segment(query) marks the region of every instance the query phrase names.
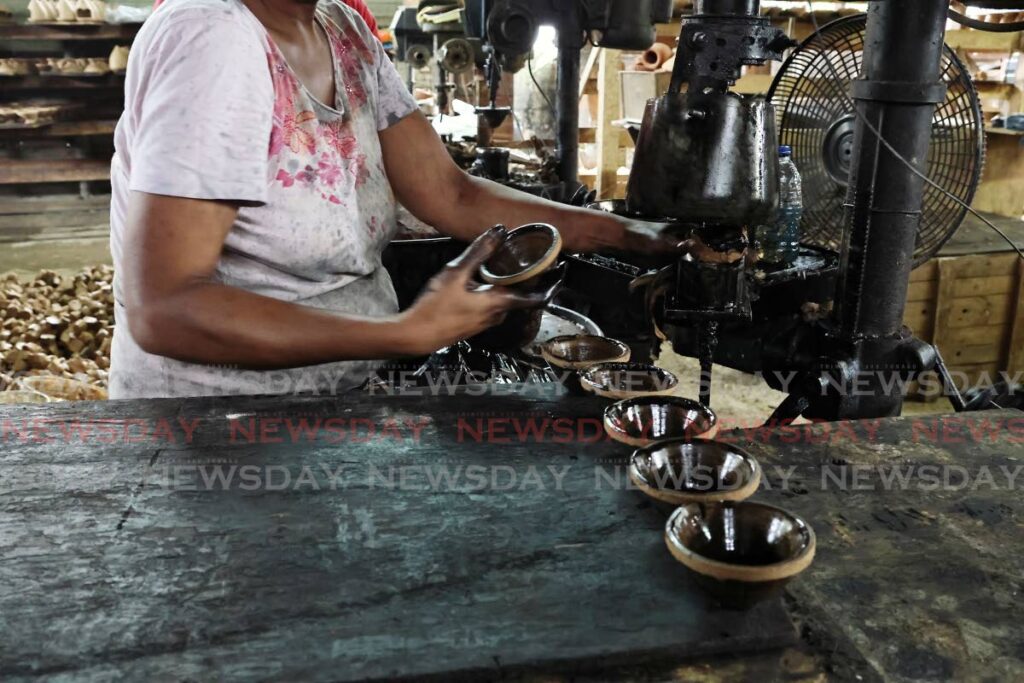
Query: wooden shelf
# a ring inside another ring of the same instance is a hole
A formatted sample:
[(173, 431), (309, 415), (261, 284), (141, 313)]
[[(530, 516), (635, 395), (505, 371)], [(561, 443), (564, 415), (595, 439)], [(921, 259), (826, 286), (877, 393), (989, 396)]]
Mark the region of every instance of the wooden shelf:
[(998, 33), (969, 29), (955, 29), (946, 32), (945, 41), (951, 48), (972, 52), (992, 51), (997, 52), (1012, 52), (1024, 48), (1024, 33), (1020, 32), (1006, 33)]
[(24, 40), (39, 41), (43, 40), (60, 41), (96, 40), (124, 40), (129, 41), (136, 35), (142, 24), (77, 24), (57, 25), (13, 23), (15, 24), (0, 24), (0, 40)]
[(124, 88), (124, 74), (109, 74), (101, 76), (41, 76), (37, 75), (15, 76), (0, 76), (0, 85), (4, 92), (10, 92), (24, 90), (45, 90), (49, 91), (74, 89), (78, 90)]
[(117, 119), (105, 119), (103, 120), (75, 121), (57, 122), (51, 125), (37, 128), (15, 129), (0, 130), (0, 139), (7, 139), (12, 137), (22, 139), (27, 137), (40, 138), (75, 137), (110, 135), (115, 131)]
[(1004, 128), (986, 127), (985, 130), (987, 133), (1010, 136), (1024, 137), (1024, 131)]
[(74, 159), (42, 160), (21, 160), (1, 159), (0, 164), (0, 185), (28, 183), (73, 182), (110, 180), (110, 163), (106, 160)]

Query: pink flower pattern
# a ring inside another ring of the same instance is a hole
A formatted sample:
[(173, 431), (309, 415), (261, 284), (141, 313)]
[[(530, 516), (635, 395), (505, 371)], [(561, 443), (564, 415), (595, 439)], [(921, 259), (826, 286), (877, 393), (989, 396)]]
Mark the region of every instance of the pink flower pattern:
[[(267, 53), (275, 94), (275, 102), (268, 154), (276, 163), (278, 170), (274, 180), (286, 188), (303, 187), (318, 192), (323, 199), (335, 204), (343, 205), (339, 196), (362, 187), (370, 177), (365, 154), (360, 151), (360, 145), (349, 124), (351, 114), (321, 121), (312, 108), (313, 104), (278, 49), (271, 42)], [(365, 65), (374, 61), (374, 53), (355, 32), (340, 33), (336, 25), (326, 20), (325, 27), (345, 91), (340, 99), (345, 100), (350, 108), (357, 109), (367, 105), (368, 98), (363, 81)]]

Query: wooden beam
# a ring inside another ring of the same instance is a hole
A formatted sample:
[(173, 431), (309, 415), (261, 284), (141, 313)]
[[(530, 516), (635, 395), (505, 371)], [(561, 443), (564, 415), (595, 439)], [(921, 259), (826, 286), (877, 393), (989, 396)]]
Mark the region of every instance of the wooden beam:
[(1010, 338), (1006, 366), (1006, 370), (1012, 374), (1019, 371), (1024, 371), (1024, 262), (1018, 260), (1018, 269), (1015, 308), (1011, 325)]
[(100, 180), (110, 180), (110, 164), (107, 160), (64, 159), (62, 160), (0, 160), (0, 185), (28, 183), (73, 182)]
[(585, 93), (600, 52), (602, 48), (592, 47), (590, 51), (586, 62), (581, 72), (580, 77), (578, 93), (578, 98), (582, 99)]
[(1022, 32), (998, 33), (967, 29), (958, 29), (945, 32), (945, 43), (954, 49), (977, 52), (986, 51), (1009, 52), (1020, 50), (1022, 46)]
[(596, 187), (598, 199), (614, 198), (617, 188), (617, 170), (621, 163), (619, 137), (621, 130), (612, 123), (619, 118), (621, 84), (619, 76), (621, 52), (617, 50), (601, 49), (598, 65), (598, 86), (599, 90), (596, 140), (597, 138), (597, 165), (598, 169)]
[(39, 41), (43, 40), (60, 41), (99, 40), (131, 40), (141, 27), (141, 23), (135, 24), (84, 24), (70, 23), (65, 25), (16, 23), (0, 24), (0, 39), (7, 40), (24, 40)]

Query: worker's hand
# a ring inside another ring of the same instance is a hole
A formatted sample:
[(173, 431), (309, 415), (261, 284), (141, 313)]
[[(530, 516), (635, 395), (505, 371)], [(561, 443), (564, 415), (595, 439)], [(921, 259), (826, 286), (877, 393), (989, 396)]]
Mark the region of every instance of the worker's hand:
[(686, 245), (676, 231), (677, 227), (667, 223), (659, 223), (636, 220), (627, 220), (624, 225), (620, 247), (623, 251), (632, 253), (657, 255), (658, 254), (677, 255), (686, 251)]
[(508, 231), (502, 226), (495, 226), (480, 236), (458, 257), (446, 265), (444, 269), (429, 282), (415, 303), (403, 316), (402, 320), (412, 341), (416, 355), (423, 355), (470, 337), (502, 322), (508, 311), (518, 308), (530, 308), (543, 304), (543, 295), (525, 295), (507, 288), (479, 284), (474, 279), (480, 267), (501, 244)]

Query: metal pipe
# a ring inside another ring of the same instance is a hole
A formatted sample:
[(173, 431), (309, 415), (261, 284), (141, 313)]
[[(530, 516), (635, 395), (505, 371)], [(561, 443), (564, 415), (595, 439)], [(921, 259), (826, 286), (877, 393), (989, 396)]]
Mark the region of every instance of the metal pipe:
[(935, 103), (943, 98), (944, 89), (939, 75), (948, 0), (921, 0), (913, 2), (874, 2), (870, 3), (864, 54), (863, 80), (854, 82), (853, 92), (860, 115), (856, 122), (853, 160), (846, 206), (846, 220), (849, 227), (844, 237), (840, 291), (837, 300), (837, 313), (842, 339), (853, 342), (866, 338), (895, 337), (901, 327), (923, 197), (923, 181), (879, 143), (877, 136), (863, 123), (866, 118), (904, 159), (912, 161), (921, 172), (925, 172)]
[(714, 15), (719, 16), (723, 15), (734, 16), (758, 16), (760, 12), (760, 0), (698, 0), (695, 2), (694, 15)]
[(556, 106), (557, 110), (556, 135), (558, 159), (558, 176), (563, 183), (572, 184), (578, 182), (579, 132), (579, 104), (578, 93), (580, 74), (580, 39), (570, 35), (560, 36), (558, 53)]

